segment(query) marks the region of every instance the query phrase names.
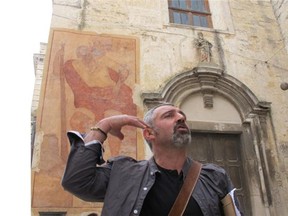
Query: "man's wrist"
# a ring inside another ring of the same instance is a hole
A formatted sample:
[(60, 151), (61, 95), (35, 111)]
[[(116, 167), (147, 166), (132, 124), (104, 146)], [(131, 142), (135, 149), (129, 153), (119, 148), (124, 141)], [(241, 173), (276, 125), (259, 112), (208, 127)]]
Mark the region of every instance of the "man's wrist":
[(103, 135), (104, 135), (106, 141), (107, 137), (107, 133), (104, 131), (99, 127), (91, 127), (90, 130), (93, 131), (98, 131)]
[(104, 134), (106, 132), (102, 131), (104, 132), (103, 134), (99, 129), (95, 130), (93, 130), (91, 129), (86, 135), (84, 138), (84, 142), (87, 143), (94, 140), (98, 140), (99, 142), (104, 143), (104, 142), (107, 138), (107, 136), (108, 135)]

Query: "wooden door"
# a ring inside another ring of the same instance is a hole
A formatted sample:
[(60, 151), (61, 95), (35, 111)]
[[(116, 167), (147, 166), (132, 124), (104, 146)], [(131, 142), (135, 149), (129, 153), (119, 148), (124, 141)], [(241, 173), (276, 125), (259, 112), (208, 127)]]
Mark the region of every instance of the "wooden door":
[(243, 210), (245, 215), (249, 215), (249, 202), (247, 202), (248, 195), (247, 197), (247, 188), (245, 185), (245, 173), (243, 170), (243, 164), (241, 156), (240, 139), (240, 134), (229, 134), (207, 133), (198, 133), (192, 132), (192, 144), (190, 149), (190, 153), (193, 159), (197, 160), (203, 163), (214, 163), (224, 168), (228, 172), (231, 179), (234, 185), (237, 189), (236, 194)]

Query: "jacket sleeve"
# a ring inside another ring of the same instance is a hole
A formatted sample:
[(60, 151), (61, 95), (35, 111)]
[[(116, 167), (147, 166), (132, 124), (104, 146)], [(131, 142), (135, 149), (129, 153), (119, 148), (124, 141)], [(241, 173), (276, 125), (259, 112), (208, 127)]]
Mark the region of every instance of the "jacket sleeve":
[(99, 141), (89, 145), (84, 145), (84, 141), (82, 136), (80, 133), (71, 131), (67, 133), (70, 143), (71, 147), (66, 166), (62, 180), (62, 184), (63, 188), (79, 198), (83, 200), (92, 202), (99, 201), (103, 201), (105, 196), (106, 191), (108, 184), (111, 168), (111, 164), (105, 164), (100, 166), (96, 166), (103, 163), (102, 150), (102, 145)]
[(234, 193), (235, 189), (236, 189), (233, 184), (231, 179), (227, 172), (222, 168), (221, 167), (214, 164), (210, 166), (214, 166), (216, 171), (215, 174), (214, 182), (217, 182), (216, 178), (217, 179), (219, 180), (217, 184), (218, 186), (216, 187), (220, 188), (220, 192), (219, 190), (218, 194), (221, 200), (228, 194), (231, 194), (229, 195), (233, 196), (233, 203), (236, 211), (236, 215), (243, 215), (243, 213), (240, 207), (240, 204), (238, 199)]
[(234, 186), (230, 177), (225, 170), (225, 179), (227, 183), (227, 188), (228, 192), (232, 198), (233, 200), (233, 204), (236, 212), (235, 212), (237, 216), (241, 216), (244, 215), (242, 209), (240, 208), (240, 204), (238, 199), (235, 193), (234, 193), (236, 189)]

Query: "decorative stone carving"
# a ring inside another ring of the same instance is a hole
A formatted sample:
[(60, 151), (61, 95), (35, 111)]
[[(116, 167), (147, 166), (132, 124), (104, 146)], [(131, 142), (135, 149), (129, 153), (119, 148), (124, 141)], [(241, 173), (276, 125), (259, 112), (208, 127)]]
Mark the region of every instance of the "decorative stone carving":
[(213, 46), (208, 40), (204, 39), (203, 33), (201, 32), (198, 33), (198, 37), (194, 42), (195, 46), (200, 50), (200, 62), (211, 62), (212, 53), (211, 50)]
[(205, 109), (206, 108), (213, 108), (213, 96), (212, 91), (208, 92), (207, 91), (205, 92), (204, 90), (203, 95), (203, 99)]

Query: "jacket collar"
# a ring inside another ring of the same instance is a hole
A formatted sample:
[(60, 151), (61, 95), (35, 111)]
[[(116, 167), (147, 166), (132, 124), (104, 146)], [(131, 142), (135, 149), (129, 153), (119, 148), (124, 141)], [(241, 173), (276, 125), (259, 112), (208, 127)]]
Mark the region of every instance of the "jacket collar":
[[(156, 163), (154, 157), (151, 157), (148, 161), (151, 172), (152, 175), (152, 173), (154, 174), (159, 172), (160, 174), (160, 172), (159, 168), (158, 168)], [(182, 168), (182, 170), (184, 178), (185, 178), (191, 165), (193, 161), (190, 157), (187, 157)]]

